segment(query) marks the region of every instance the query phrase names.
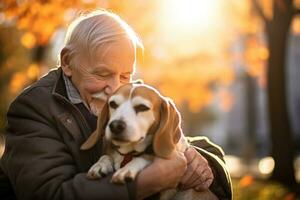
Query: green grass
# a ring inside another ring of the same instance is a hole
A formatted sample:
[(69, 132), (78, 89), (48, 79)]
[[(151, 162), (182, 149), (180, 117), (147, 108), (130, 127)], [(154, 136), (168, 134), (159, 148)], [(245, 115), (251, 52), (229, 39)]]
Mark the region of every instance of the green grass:
[(233, 179), (233, 192), (234, 200), (295, 200), (297, 199), (294, 193), (290, 192), (287, 188), (277, 183), (268, 181), (259, 180), (255, 180), (253, 177), (249, 176), (245, 176), (241, 179)]

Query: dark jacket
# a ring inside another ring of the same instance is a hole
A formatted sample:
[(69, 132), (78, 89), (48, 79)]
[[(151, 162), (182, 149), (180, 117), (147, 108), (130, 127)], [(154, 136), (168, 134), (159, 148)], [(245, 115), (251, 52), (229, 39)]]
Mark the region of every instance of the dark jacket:
[[(5, 137), (6, 137), (5, 152), (1, 160), (1, 168), (8, 177), (10, 181), (17, 198), (22, 200), (31, 199), (55, 200), (56, 199), (81, 199), (88, 200), (92, 199), (103, 200), (117, 199), (119, 200), (134, 199), (135, 189), (135, 183), (120, 185), (110, 183), (111, 175), (99, 180), (90, 180), (86, 178), (86, 173), (91, 166), (98, 160), (101, 154), (101, 148), (100, 141), (93, 149), (86, 151), (81, 151), (80, 146), (87, 139), (91, 132), (87, 122), (76, 106), (70, 103), (66, 96), (65, 86), (62, 77), (62, 70), (59, 68), (51, 71), (34, 84), (24, 90), (12, 103), (7, 114), (7, 118), (8, 122)], [(219, 195), (221, 199), (231, 199), (231, 186), (230, 179), (223, 162), (223, 153), (221, 149), (213, 144), (202, 138), (194, 143), (199, 147), (198, 149), (207, 159), (213, 169), (215, 180), (211, 187), (212, 191)]]

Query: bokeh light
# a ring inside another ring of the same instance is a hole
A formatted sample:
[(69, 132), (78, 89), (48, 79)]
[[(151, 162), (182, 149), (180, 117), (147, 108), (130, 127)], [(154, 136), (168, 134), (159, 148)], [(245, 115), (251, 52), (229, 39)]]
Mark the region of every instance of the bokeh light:
[(262, 159), (259, 162), (258, 166), (260, 173), (262, 173), (264, 175), (270, 175), (272, 172), (274, 168), (275, 164), (275, 162), (273, 158), (271, 157), (266, 157)]

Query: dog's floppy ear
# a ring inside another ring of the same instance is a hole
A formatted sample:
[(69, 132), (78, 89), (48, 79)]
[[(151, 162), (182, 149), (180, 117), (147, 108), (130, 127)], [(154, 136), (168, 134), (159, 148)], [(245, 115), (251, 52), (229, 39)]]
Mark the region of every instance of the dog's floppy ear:
[(83, 144), (82, 144), (80, 149), (83, 150), (87, 150), (93, 147), (102, 136), (104, 135), (106, 126), (108, 122), (109, 118), (109, 112), (108, 103), (106, 103), (103, 108), (100, 114), (100, 116), (98, 116), (97, 127), (97, 128)]
[(157, 130), (154, 134), (153, 147), (155, 154), (156, 155), (163, 158), (169, 158), (172, 153), (175, 149), (178, 142), (180, 138), (182, 133), (181, 126), (180, 127), (181, 120), (180, 115), (176, 108), (174, 104), (170, 99), (164, 98), (163, 98), (160, 109), (160, 120), (159, 125)]

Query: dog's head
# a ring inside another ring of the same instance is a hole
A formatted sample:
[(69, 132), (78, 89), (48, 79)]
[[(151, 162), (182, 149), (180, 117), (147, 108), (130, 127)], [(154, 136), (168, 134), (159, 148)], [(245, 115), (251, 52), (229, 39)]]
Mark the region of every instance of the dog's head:
[[(145, 142), (145, 137), (152, 136), (153, 140), (150, 140), (148, 144), (153, 143), (153, 149), (156, 155), (167, 159), (173, 151), (182, 134), (180, 123), (181, 123), (180, 115), (173, 102), (169, 99), (163, 96), (155, 89), (147, 85), (139, 83), (130, 83), (119, 88), (109, 99), (98, 118), (98, 125), (97, 129), (80, 148), (83, 149), (88, 149), (95, 145), (99, 138), (104, 135), (107, 140), (118, 146), (132, 144), (136, 144)], [(146, 147), (140, 151), (144, 151)]]

